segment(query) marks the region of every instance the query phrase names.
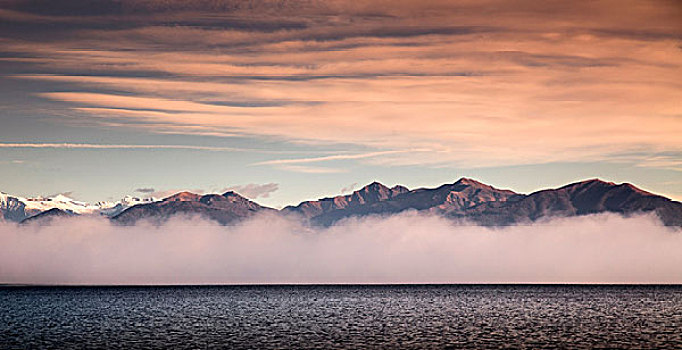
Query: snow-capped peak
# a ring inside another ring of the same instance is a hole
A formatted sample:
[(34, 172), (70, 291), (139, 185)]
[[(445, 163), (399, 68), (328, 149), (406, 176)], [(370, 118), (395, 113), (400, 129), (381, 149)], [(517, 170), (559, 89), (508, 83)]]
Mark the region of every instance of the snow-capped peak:
[(159, 201), (155, 198), (142, 198), (130, 196), (126, 196), (119, 201), (115, 202), (102, 201), (92, 204), (75, 200), (63, 194), (59, 194), (51, 197), (40, 197), (42, 196), (28, 198), (10, 195), (0, 191), (0, 218), (4, 217), (14, 221), (20, 221), (26, 218), (48, 210), (56, 208), (68, 212), (81, 215), (92, 214), (98, 214), (108, 216), (114, 216), (131, 206)]
[(67, 203), (71, 202), (75, 202), (74, 200), (62, 194), (59, 194), (53, 197), (47, 198), (48, 201), (58, 202)]

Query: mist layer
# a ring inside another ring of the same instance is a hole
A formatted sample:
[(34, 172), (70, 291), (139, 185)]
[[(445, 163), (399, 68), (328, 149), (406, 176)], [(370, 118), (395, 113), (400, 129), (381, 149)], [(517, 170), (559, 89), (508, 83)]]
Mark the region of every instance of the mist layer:
[(662, 226), (654, 217), (642, 216), (626, 218), (614, 214), (555, 219), (524, 226), (493, 228), (457, 223), (437, 217), (407, 213), (399, 215), (346, 220), (327, 228), (309, 226), (297, 219), (266, 215), (256, 217), (234, 226), (224, 226), (199, 218), (175, 217), (162, 226), (143, 224), (129, 227), (113, 225), (105, 219), (89, 217), (57, 218), (49, 226), (0, 224), (0, 284), (86, 284), (91, 285), (156, 284), (395, 283), (682, 283), (682, 231)]

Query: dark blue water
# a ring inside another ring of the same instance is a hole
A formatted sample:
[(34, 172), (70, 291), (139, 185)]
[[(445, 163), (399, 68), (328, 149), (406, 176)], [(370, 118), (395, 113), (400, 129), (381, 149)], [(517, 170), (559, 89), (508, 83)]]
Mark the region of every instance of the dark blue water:
[(0, 288), (0, 348), (114, 348), (118, 349), (155, 348), (193, 349), (200, 348), (249, 348), (253, 349), (282, 348), (636, 348), (682, 348), (682, 286), (469, 286), (453, 285), (449, 286), (275, 286), (175, 287)]

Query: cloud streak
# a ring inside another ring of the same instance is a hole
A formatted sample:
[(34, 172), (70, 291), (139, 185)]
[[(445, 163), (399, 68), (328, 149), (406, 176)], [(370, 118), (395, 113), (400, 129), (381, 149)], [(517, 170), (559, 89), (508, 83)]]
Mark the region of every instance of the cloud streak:
[(198, 219), (176, 218), (166, 225), (125, 227), (112, 225), (103, 219), (83, 217), (57, 220), (50, 226), (21, 226), (0, 224), (0, 283), (63, 284), (226, 284), (261, 283), (681, 283), (682, 269), (682, 234), (663, 226), (652, 217), (625, 218), (615, 215), (603, 215), (551, 220), (526, 226), (515, 226), (496, 229), (458, 224), (436, 217), (408, 213), (384, 218), (352, 219), (326, 229), (309, 227), (296, 220), (271, 216), (261, 216), (235, 226), (226, 227)]
[(293, 172), (312, 174), (324, 174), (343, 173), (349, 171), (345, 168), (329, 167), (319, 167), (296, 165), (292, 165), (286, 164), (284, 165), (277, 165), (278, 169)]
[(345, 193), (353, 191), (354, 189), (358, 187), (358, 183), (356, 182), (351, 184), (346, 187), (343, 187), (340, 191), (340, 193)]
[(423, 152), (428, 152), (431, 150), (401, 150), (399, 151), (386, 151), (357, 154), (352, 154), (334, 155), (321, 157), (292, 159), (283, 159), (273, 160), (255, 163), (252, 165), (272, 165), (295, 164), (302, 164), (331, 161), (361, 159), (377, 157), (388, 155), (393, 155), (402, 153)]
[(101, 150), (124, 149), (157, 150), (187, 150), (210, 151), (245, 152), (270, 153), (281, 153), (281, 152), (265, 150), (241, 148), (229, 147), (200, 146), (188, 145), (151, 145), (129, 144), (96, 144), (74, 143), (0, 143), (0, 148), (42, 148), (65, 149), (84, 149)]
[(136, 191), (135, 192), (143, 193), (147, 194), (156, 192), (154, 188), (138, 188), (134, 190)]
[(251, 184), (232, 186), (224, 189), (219, 192), (233, 191), (245, 197), (250, 199), (265, 198), (269, 198), (271, 194), (275, 192), (279, 189), (279, 185), (276, 183), (267, 183), (263, 184)]

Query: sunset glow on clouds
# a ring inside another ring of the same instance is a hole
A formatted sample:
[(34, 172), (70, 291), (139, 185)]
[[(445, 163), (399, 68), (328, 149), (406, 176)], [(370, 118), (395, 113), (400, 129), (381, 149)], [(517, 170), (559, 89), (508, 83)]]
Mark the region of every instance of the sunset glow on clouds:
[[(451, 166), (460, 169), (574, 162), (628, 163), (635, 167), (680, 172), (682, 155), (682, 7), (678, 1), (622, 1), (548, 2), (541, 6), (532, 1), (118, 1), (92, 8), (68, 1), (61, 3), (16, 0), (0, 4), (2, 84), (29, 84), (26, 93), (36, 106), (6, 100), (7, 110), (50, 115), (56, 120), (93, 129), (230, 140), (234, 139), (302, 145), (309, 151), (334, 151), (315, 155), (302, 152), (243, 162), (247, 166), (320, 174), (345, 171), (328, 162), (344, 160), (375, 167), (417, 166), (425, 169)], [(1, 142), (51, 142), (38, 139), (19, 140), (2, 135)], [(222, 142), (201, 147), (226, 147)]]

